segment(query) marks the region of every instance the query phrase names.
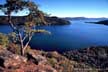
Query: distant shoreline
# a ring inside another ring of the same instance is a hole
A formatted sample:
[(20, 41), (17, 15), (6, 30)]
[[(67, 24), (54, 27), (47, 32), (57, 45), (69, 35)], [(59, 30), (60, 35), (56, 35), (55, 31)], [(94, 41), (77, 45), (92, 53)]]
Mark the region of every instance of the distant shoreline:
[(93, 22), (84, 22), (87, 23), (91, 23), (104, 25), (108, 25), (108, 20), (101, 20), (103, 21)]
[[(68, 20), (57, 17), (53, 16), (55, 17), (45, 17), (45, 21), (46, 21), (48, 25), (68, 25), (72, 23)], [(17, 24), (22, 25), (24, 25), (24, 22), (27, 22), (27, 16), (21, 16), (23, 17), (19, 16), (14, 16), (11, 18), (13, 19), (11, 20)], [(6, 16), (0, 16), (0, 25), (4, 25), (8, 24), (8, 21)], [(41, 23), (39, 24), (43, 25), (45, 24)]]

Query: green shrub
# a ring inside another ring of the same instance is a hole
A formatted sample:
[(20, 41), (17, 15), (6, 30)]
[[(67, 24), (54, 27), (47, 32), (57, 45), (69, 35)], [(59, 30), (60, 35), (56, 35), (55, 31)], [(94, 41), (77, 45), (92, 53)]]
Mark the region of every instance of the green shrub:
[(15, 54), (19, 54), (20, 56), (20, 45), (12, 43), (11, 43), (7, 46), (7, 50), (8, 50), (13, 53)]
[(57, 64), (57, 60), (54, 58), (48, 58), (48, 61), (51, 65), (52, 67), (56, 66), (54, 65)]
[(9, 41), (8, 36), (2, 33), (0, 33), (0, 45), (4, 47), (6, 47), (9, 43)]

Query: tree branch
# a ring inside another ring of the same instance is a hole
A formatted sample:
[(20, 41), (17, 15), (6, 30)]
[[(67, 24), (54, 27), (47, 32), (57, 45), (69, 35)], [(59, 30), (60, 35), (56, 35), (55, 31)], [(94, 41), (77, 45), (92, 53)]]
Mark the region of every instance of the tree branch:
[(24, 41), (28, 36), (29, 35), (25, 35), (23, 39), (23, 43)]

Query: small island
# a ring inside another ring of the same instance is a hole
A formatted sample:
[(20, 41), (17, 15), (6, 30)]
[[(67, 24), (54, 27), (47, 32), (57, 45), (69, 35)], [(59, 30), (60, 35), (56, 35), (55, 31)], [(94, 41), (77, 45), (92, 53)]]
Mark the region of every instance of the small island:
[(52, 17), (45, 17), (46, 22), (50, 25), (68, 25), (72, 23), (68, 20), (54, 16)]
[(88, 23), (99, 24), (104, 25), (108, 25), (108, 20), (101, 20), (103, 21), (93, 22), (86, 22), (84, 23)]
[(99, 24), (108, 25), (108, 20), (104, 20), (102, 21), (94, 22), (95, 24)]

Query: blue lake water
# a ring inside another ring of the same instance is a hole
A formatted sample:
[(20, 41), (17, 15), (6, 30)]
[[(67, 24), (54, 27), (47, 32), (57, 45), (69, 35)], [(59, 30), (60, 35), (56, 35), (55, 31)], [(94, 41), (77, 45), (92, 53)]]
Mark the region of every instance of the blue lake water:
[[(107, 46), (108, 44), (108, 26), (95, 24), (87, 23), (84, 22), (89, 21), (91, 20), (81, 20), (80, 21), (76, 20), (77, 21), (72, 21), (72, 24), (71, 25), (55, 26), (42, 26), (37, 28), (44, 29), (45, 29), (51, 32), (51, 35), (45, 34), (35, 34), (30, 43), (31, 47), (33, 48), (45, 50), (54, 50), (62, 52), (63, 51), (75, 49), (82, 48), (84, 48), (92, 46)], [(0, 32), (7, 33), (11, 31), (12, 30), (8, 27), (10, 26), (3, 25), (1, 26), (0, 27)], [(92, 20), (93, 21), (98, 21), (96, 20)]]

